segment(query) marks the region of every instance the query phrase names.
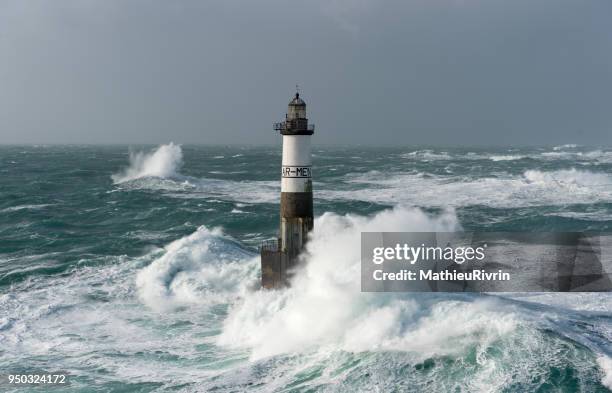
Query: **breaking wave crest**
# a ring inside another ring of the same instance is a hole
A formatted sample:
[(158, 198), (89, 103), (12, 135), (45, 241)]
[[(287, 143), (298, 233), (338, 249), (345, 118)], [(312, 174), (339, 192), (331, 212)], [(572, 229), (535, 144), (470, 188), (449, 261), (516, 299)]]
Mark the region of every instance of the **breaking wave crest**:
[(560, 145), (553, 147), (553, 150), (556, 151), (564, 150), (569, 149), (574, 149), (578, 147), (578, 145), (576, 144), (563, 144), (565, 145)]
[(493, 161), (511, 161), (523, 159), (527, 156), (521, 155), (492, 155), (488, 157), (490, 158), (489, 159)]
[(129, 166), (120, 173), (112, 175), (113, 181), (117, 184), (145, 177), (156, 177), (163, 178), (175, 176), (182, 163), (182, 151), (181, 146), (172, 143), (161, 145), (156, 149), (148, 153), (142, 152), (130, 152), (129, 162)]
[[(459, 223), (453, 211), (447, 211), (438, 216), (430, 216), (420, 210), (399, 207), (392, 210), (384, 211), (370, 218), (350, 215), (344, 217), (327, 212), (317, 220), (312, 237), (307, 246), (304, 269), (297, 273), (290, 288), (280, 291), (259, 291), (250, 293), (233, 307), (225, 323), (219, 341), (221, 345), (250, 349), (254, 359), (285, 353), (306, 351), (315, 347), (330, 345), (357, 351), (381, 349), (417, 349), (413, 335), (419, 335), (419, 328), (410, 327), (409, 320), (420, 311), (418, 303), (410, 298), (379, 296), (360, 292), (360, 250), (358, 246), (361, 231), (450, 231), (459, 229)], [(485, 334), (495, 334), (512, 326), (511, 321), (507, 321), (489, 330)], [(496, 321), (504, 321), (503, 316), (496, 316)], [(432, 345), (433, 350), (441, 349)]]
[[(595, 377), (609, 384), (609, 362), (607, 357), (593, 358), (590, 352), (560, 336), (550, 336), (541, 327), (542, 310), (533, 313), (495, 297), (474, 297), (463, 294), (394, 294), (360, 292), (360, 251), (358, 245), (361, 231), (446, 231), (461, 230), (454, 211), (446, 211), (438, 215), (429, 215), (420, 210), (398, 207), (370, 217), (326, 213), (318, 219), (304, 256), (304, 267), (294, 278), (291, 287), (283, 290), (247, 290), (232, 303), (216, 344), (234, 350), (246, 350), (252, 362), (274, 368), (274, 382), (279, 386), (302, 379), (309, 370), (321, 368), (327, 371), (304, 384), (315, 390), (343, 386), (350, 390), (358, 386), (361, 391), (370, 391), (383, 386), (385, 391), (407, 381), (415, 388), (449, 391), (458, 386), (474, 392), (501, 391), (511, 385), (518, 391), (535, 390), (557, 368), (571, 365), (577, 374), (578, 385)], [(363, 379), (363, 373), (380, 376), (378, 381)], [(276, 359), (288, 366), (278, 371)], [(532, 375), (539, 375), (543, 380), (534, 380)], [(452, 371), (457, 366), (460, 373)]]
[(164, 254), (138, 273), (136, 283), (141, 300), (150, 307), (160, 311), (191, 303), (217, 304), (231, 302), (234, 298), (243, 294), (254, 282), (259, 261), (252, 253), (239, 247), (237, 243), (223, 236), (219, 228), (210, 230), (203, 226), (192, 234), (166, 245)]
[(577, 186), (581, 187), (598, 186), (612, 186), (612, 177), (604, 173), (596, 173), (588, 171), (583, 171), (573, 168), (569, 170), (562, 170), (550, 172), (544, 172), (537, 170), (529, 170), (524, 173), (524, 177), (528, 182), (533, 183), (554, 184), (564, 186)]

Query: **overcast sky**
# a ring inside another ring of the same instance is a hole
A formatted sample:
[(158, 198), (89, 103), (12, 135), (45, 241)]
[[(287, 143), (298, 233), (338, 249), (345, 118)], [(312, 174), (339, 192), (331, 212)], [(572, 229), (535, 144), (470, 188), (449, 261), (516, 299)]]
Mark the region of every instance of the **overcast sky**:
[(612, 0), (506, 0), (290, 1), (208, 0), (195, 1), (93, 0), (0, 0), (0, 143), (127, 143), (272, 144), (280, 138), (271, 128), (273, 122), (282, 120), (296, 83), (300, 84), (311, 122), (316, 123), (315, 143), (388, 145), (395, 144), (475, 145), (580, 144), (612, 146)]

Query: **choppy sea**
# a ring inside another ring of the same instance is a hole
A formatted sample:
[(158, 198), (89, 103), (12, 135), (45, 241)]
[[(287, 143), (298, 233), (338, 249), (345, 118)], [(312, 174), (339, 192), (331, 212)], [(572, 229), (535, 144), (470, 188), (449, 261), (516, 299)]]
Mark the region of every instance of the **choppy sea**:
[[(168, 144), (159, 146), (0, 146), (0, 372), (68, 371), (71, 384), (55, 391), (76, 392), (273, 392), (405, 392), (609, 392), (612, 387), (612, 296), (608, 293), (540, 294), (377, 294), (360, 292), (359, 245), (360, 231), (612, 231), (612, 150), (571, 145), (535, 148), (364, 148), (314, 147), (315, 228), (305, 256), (307, 263), (288, 290), (263, 291), (258, 288), (259, 270), (258, 243), (277, 236), (281, 147), (211, 147)], [(42, 388), (4, 386), (0, 391), (47, 391)]]

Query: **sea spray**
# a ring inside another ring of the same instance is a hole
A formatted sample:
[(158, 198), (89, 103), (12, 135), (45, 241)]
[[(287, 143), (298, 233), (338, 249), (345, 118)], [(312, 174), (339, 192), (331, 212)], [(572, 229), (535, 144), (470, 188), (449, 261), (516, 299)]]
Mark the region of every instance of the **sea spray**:
[[(303, 260), (303, 269), (297, 273), (290, 288), (280, 291), (258, 291), (250, 293), (234, 305), (224, 325), (224, 329), (219, 339), (219, 344), (234, 347), (245, 347), (251, 349), (253, 360), (279, 354), (306, 350), (319, 346), (331, 345), (348, 350), (401, 349), (427, 349), (418, 345), (422, 338), (413, 342), (410, 335), (415, 333), (408, 327), (414, 314), (418, 312), (421, 306), (409, 295), (370, 294), (360, 293), (360, 255), (359, 240), (361, 231), (378, 231), (384, 229), (388, 231), (451, 231), (460, 229), (456, 216), (451, 210), (432, 217), (420, 210), (399, 207), (392, 210), (384, 211), (372, 217), (364, 217), (352, 215), (343, 216), (327, 213), (317, 219), (313, 235), (308, 244)], [(462, 329), (473, 330), (473, 337), (492, 335), (497, 336), (513, 328), (512, 318), (502, 313), (483, 312), (487, 307), (464, 306), (456, 304), (458, 312), (456, 318), (463, 316), (472, 320), (465, 320)], [(428, 352), (442, 350), (439, 346), (431, 345)], [(433, 323), (423, 327), (424, 331), (434, 328)], [(454, 347), (445, 342), (446, 352)], [(466, 331), (461, 331), (456, 334), (465, 335)]]
[[(232, 304), (217, 343), (222, 347), (247, 350), (254, 365), (276, 364), (277, 359), (302, 359), (286, 371), (281, 381), (299, 379), (306, 370), (322, 367), (327, 371), (317, 380), (323, 385), (368, 391), (384, 386), (385, 390), (397, 387), (399, 381), (407, 381), (412, 388), (450, 391), (459, 386), (467, 391), (482, 392), (500, 391), (512, 385), (511, 391), (529, 391), (540, 385), (531, 376), (538, 375), (544, 380), (551, 379), (550, 374), (570, 361), (580, 375), (592, 377), (596, 370), (588, 352), (578, 348), (568, 350), (567, 339), (551, 337), (538, 327), (540, 316), (515, 308), (500, 298), (450, 294), (421, 296), (406, 294), (387, 294), (361, 293), (359, 289), (359, 235), (361, 231), (379, 231), (382, 227), (389, 231), (452, 231), (461, 229), (453, 211), (445, 211), (438, 215), (429, 215), (418, 209), (397, 207), (369, 217), (326, 213), (316, 220), (314, 233), (307, 246), (303, 269), (297, 273), (290, 288), (272, 291), (260, 290), (247, 292)], [(379, 376), (376, 380), (362, 379), (363, 373)], [(347, 353), (360, 360), (346, 362)]]
[(120, 173), (112, 175), (112, 179), (116, 184), (133, 180), (144, 177), (157, 177), (164, 178), (176, 175), (178, 170), (182, 164), (182, 151), (181, 146), (172, 143), (161, 145), (155, 150), (148, 153), (142, 152), (131, 152), (129, 157), (130, 165)]
[(598, 364), (602, 371), (603, 376), (602, 377), (602, 381), (603, 385), (612, 390), (612, 358), (605, 355), (600, 355), (597, 359)]
[(219, 228), (209, 229), (203, 226), (194, 233), (171, 243), (165, 247), (165, 253), (139, 272), (136, 278), (136, 283), (140, 299), (151, 308), (160, 311), (166, 311), (181, 305), (192, 303), (205, 303), (211, 305), (231, 302), (237, 297), (243, 295), (246, 290), (255, 284), (257, 260), (252, 253), (240, 247), (230, 239), (223, 236)]

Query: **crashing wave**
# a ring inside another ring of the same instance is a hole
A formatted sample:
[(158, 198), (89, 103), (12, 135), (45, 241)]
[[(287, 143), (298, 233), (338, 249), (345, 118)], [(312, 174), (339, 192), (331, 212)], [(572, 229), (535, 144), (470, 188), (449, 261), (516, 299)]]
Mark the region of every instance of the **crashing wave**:
[[(384, 211), (370, 218), (350, 215), (344, 216), (326, 213), (316, 220), (314, 232), (307, 245), (304, 269), (297, 274), (290, 288), (280, 291), (259, 291), (250, 293), (234, 306), (225, 322), (219, 343), (225, 346), (250, 348), (254, 359), (285, 353), (304, 351), (316, 346), (333, 345), (349, 350), (392, 349), (416, 349), (414, 339), (420, 329), (409, 328), (407, 323), (418, 313), (419, 305), (412, 298), (380, 296), (360, 292), (360, 249), (354, 245), (359, 244), (361, 231), (452, 231), (460, 228), (456, 215), (450, 210), (438, 216), (431, 216), (418, 209), (398, 208)], [(504, 321), (498, 330), (505, 331), (512, 321), (505, 321), (503, 314), (482, 324), (477, 323), (484, 332), (487, 324), (492, 335), (498, 333), (493, 320)], [(470, 322), (471, 328), (480, 329)], [(423, 326), (424, 331), (433, 326)], [(369, 329), (377, 324), (377, 329)]]
[(128, 167), (124, 168), (122, 172), (111, 176), (115, 184), (126, 182), (145, 177), (153, 177), (166, 178), (176, 176), (182, 163), (182, 151), (181, 146), (172, 143), (161, 145), (155, 150), (148, 153), (142, 152), (130, 152), (129, 159), (130, 163)]
[[(139, 296), (143, 302), (153, 309), (161, 310), (170, 309), (183, 304), (202, 302), (213, 304), (228, 302), (245, 291), (255, 281), (255, 269), (259, 265), (253, 254), (239, 247), (231, 239), (225, 238), (219, 228), (210, 230), (202, 225), (195, 233), (171, 243), (165, 247), (165, 253), (138, 273), (136, 280)], [(248, 263), (244, 262), (253, 259)]]

